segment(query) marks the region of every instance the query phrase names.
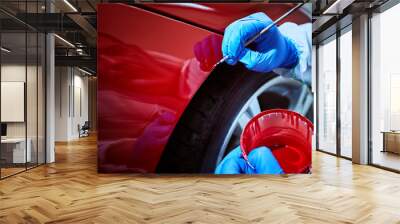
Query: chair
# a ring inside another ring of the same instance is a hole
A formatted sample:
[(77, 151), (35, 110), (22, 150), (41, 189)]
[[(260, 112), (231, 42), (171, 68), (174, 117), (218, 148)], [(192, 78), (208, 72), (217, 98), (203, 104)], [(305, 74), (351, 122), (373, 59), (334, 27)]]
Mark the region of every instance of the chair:
[(89, 135), (90, 126), (89, 121), (85, 121), (85, 123), (80, 127), (79, 123), (78, 126), (79, 138), (84, 137), (90, 136)]

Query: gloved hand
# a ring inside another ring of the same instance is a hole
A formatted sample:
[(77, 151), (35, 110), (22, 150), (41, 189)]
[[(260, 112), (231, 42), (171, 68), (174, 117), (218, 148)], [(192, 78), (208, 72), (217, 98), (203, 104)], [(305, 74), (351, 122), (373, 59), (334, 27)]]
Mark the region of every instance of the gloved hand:
[(238, 147), (231, 151), (222, 161), (215, 170), (215, 174), (282, 174), (284, 173), (281, 167), (269, 148), (265, 147), (259, 147), (253, 150), (249, 153), (248, 158), (250, 163), (255, 169), (251, 168), (247, 163), (243, 157), (241, 150), (239, 145)]
[(248, 69), (259, 72), (269, 72), (277, 68), (292, 68), (298, 63), (298, 51), (294, 42), (290, 39), (282, 34), (276, 26), (271, 27), (268, 31), (258, 38), (250, 45), (251, 49), (245, 47), (245, 42), (257, 35), (260, 31), (274, 22), (266, 15), (260, 12), (252, 14), (244, 18), (238, 20), (229, 25), (225, 30), (222, 46), (222, 50), (223, 56), (227, 56), (230, 58), (225, 61), (232, 66), (239, 61), (243, 63)]

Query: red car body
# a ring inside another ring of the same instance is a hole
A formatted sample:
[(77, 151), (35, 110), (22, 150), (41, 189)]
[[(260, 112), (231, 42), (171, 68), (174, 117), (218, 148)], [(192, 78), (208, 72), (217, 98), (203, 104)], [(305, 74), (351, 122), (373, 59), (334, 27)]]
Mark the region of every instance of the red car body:
[[(255, 12), (264, 12), (274, 20), (295, 5), (293, 4), (242, 3), (205, 4), (188, 3), (173, 3), (169, 4), (140, 4), (136, 5), (116, 4), (98, 4), (98, 150), (98, 164), (99, 172), (154, 172), (167, 142), (182, 114), (196, 92), (210, 73), (214, 64), (222, 57), (220, 48), (225, 27), (232, 22)], [(304, 13), (299, 10), (281, 22), (290, 21), (300, 24), (310, 22), (310, 18)]]

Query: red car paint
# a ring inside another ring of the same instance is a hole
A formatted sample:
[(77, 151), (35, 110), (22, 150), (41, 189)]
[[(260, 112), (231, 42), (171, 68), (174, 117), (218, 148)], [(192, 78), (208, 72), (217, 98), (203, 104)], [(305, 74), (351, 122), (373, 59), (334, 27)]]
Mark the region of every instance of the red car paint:
[[(221, 4), (211, 3), (204, 3), (200, 4), (192, 3), (168, 3), (166, 4), (146, 4), (145, 7), (151, 9), (156, 10), (161, 13), (172, 16), (179, 19), (203, 26), (209, 29), (222, 33), (229, 24), (236, 20), (257, 12), (265, 12), (274, 21), (297, 4), (283, 4), (249, 3), (244, 4), (242, 3), (225, 3)], [(290, 21), (294, 21), (299, 24), (310, 22), (310, 18), (306, 14), (298, 13), (294, 13), (282, 20), (279, 24)]]
[(304, 173), (309, 171), (311, 167), (311, 154), (313, 127), (313, 123), (300, 114), (295, 112), (281, 109), (274, 109), (261, 112), (250, 120), (245, 127), (240, 140), (241, 147), (244, 158), (247, 160), (247, 155), (254, 149), (261, 146), (265, 146), (271, 149), (273, 154), (279, 163), (285, 173)]
[[(130, 6), (123, 4), (98, 4), (98, 11), (98, 132), (98, 167), (100, 172), (154, 172), (167, 142), (182, 113), (200, 86), (210, 73), (213, 64), (221, 58), (221, 50), (222, 35), (218, 32), (223, 30), (224, 26), (235, 20), (257, 11), (263, 11), (270, 15), (278, 16), (276, 12), (286, 11), (291, 5), (282, 5), (259, 3), (247, 3), (245, 4), (194, 4), (199, 6), (192, 10), (193, 14), (185, 13), (180, 5), (148, 4), (142, 4), (135, 6)], [(307, 21), (307, 16), (298, 11), (292, 18), (292, 22), (303, 23)], [(212, 13), (206, 10), (202, 6), (215, 9)]]

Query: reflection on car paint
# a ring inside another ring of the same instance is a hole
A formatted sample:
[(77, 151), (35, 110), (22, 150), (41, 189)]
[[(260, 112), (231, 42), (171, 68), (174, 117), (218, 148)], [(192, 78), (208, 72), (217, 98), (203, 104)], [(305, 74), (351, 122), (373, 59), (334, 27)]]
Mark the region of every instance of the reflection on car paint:
[[(147, 50), (146, 44), (136, 45), (135, 35), (129, 33), (125, 35), (132, 35), (132, 40), (126, 42), (119, 36), (101, 28), (106, 24), (99, 23), (99, 34), (99, 166), (99, 170), (103, 172), (150, 172), (154, 171), (166, 143), (181, 114), (191, 98), (207, 76), (210, 71), (210, 65), (221, 56), (219, 52), (222, 38), (207, 31), (198, 32), (190, 39), (190, 35), (186, 35), (187, 46), (192, 52), (191, 57), (186, 56), (188, 52), (178, 52), (169, 53), (154, 49), (152, 44)], [(142, 10), (121, 5), (114, 5), (106, 9), (129, 8), (125, 11), (130, 16), (136, 17), (142, 14), (151, 17), (159, 17)], [(175, 44), (175, 39), (170, 39), (167, 44)], [(180, 23), (175, 26), (190, 27)], [(177, 48), (185, 47), (176, 42)], [(100, 16), (105, 9), (100, 8)], [(119, 15), (124, 12), (118, 10)], [(114, 21), (119, 19), (113, 18)]]

